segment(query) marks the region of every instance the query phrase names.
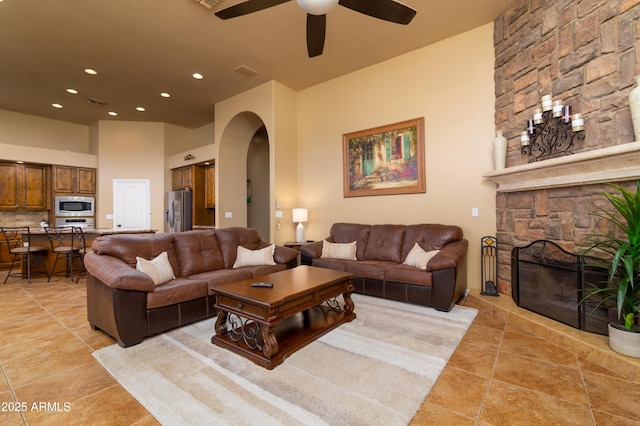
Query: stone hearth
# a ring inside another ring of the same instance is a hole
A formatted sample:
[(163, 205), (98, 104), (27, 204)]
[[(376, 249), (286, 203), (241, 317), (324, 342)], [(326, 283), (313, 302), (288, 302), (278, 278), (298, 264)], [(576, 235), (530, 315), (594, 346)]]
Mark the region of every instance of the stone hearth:
[(467, 296), (464, 305), (488, 310), (496, 316), (506, 319), (507, 321), (536, 335), (571, 351), (600, 366), (608, 369), (623, 376), (627, 379), (636, 381), (640, 380), (640, 359), (628, 357), (614, 352), (609, 348), (607, 336), (582, 331), (517, 306), (511, 297), (489, 297), (480, 295), (480, 290), (472, 289)]

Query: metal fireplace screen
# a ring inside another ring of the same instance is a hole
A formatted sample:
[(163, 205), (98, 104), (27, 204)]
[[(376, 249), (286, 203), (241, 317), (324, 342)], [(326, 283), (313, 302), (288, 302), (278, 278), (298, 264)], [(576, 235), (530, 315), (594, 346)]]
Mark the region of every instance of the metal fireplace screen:
[(593, 309), (598, 303), (598, 299), (590, 299), (579, 305), (584, 289), (606, 285), (607, 271), (600, 268), (586, 265), (581, 256), (567, 252), (555, 243), (547, 240), (538, 240), (524, 247), (515, 247), (512, 252), (512, 296), (517, 305), (524, 308), (582, 330), (606, 335), (609, 319), (607, 310), (604, 306), (592, 313)]

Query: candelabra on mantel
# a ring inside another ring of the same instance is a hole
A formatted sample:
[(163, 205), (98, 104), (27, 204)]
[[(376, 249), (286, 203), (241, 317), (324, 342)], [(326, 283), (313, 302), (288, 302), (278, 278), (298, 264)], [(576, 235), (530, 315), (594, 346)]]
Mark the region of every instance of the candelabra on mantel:
[(563, 105), (561, 101), (553, 101), (551, 95), (542, 96), (542, 108), (535, 109), (533, 119), (527, 121), (527, 129), (521, 133), (521, 153), (529, 155), (528, 163), (573, 154), (571, 149), (575, 146), (575, 142), (583, 142), (585, 138), (584, 129), (584, 120), (581, 113), (571, 114), (571, 106)]

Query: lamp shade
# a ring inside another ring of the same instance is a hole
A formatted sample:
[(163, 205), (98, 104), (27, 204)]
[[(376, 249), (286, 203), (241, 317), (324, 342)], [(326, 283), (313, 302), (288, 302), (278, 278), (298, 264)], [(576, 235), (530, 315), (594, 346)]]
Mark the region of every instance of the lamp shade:
[(312, 15), (323, 15), (330, 11), (334, 7), (338, 4), (338, 0), (297, 0), (298, 5), (306, 12)]
[(293, 222), (307, 222), (308, 220), (308, 210), (305, 208), (294, 208), (292, 211), (292, 218)]

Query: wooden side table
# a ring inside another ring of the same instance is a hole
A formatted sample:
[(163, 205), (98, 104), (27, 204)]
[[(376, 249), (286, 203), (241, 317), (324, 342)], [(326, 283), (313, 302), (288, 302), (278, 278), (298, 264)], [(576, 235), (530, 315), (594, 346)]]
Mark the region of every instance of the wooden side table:
[(286, 247), (293, 248), (299, 251), (301, 246), (314, 242), (314, 240), (307, 240), (303, 242), (292, 241), (288, 241), (284, 243), (285, 248)]
[[(309, 240), (302, 242), (292, 241), (288, 241), (284, 243), (284, 246), (287, 247), (295, 249), (299, 252), (300, 252), (300, 247), (307, 244), (314, 242), (313, 240)], [(302, 260), (301, 256), (303, 256), (299, 253), (297, 261), (299, 266), (300, 265), (302, 264)]]

